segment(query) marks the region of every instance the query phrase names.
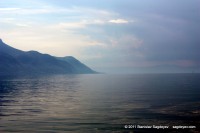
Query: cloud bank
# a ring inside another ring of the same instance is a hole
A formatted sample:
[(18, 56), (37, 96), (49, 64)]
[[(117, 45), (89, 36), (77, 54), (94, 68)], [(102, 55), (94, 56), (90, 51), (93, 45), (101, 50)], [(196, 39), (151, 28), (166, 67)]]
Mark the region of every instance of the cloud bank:
[(62, 0), (58, 1), (50, 0), (9, 0), (5, 1), (0, 1), (0, 37), (14, 47), (25, 50), (37, 50), (43, 53), (47, 53), (59, 56), (73, 55), (89, 65), (94, 69), (98, 71), (118, 73), (119, 72), (133, 73), (138, 72), (200, 72), (200, 38), (199, 40), (200, 30), (199, 24), (200, 18), (200, 2), (197, 0), (187, 1), (189, 0), (175, 0), (175, 1), (161, 0), (163, 1), (151, 0), (146, 1), (142, 0), (128, 0), (92, 1), (86, 0), (68, 1)]

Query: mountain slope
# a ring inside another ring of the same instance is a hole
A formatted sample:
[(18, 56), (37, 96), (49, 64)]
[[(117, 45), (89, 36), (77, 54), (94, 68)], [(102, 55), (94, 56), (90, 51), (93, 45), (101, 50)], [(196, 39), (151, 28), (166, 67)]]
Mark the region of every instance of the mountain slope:
[[(0, 39), (0, 75), (30, 75), (57, 74), (73, 74), (92, 73), (96, 73), (88, 67), (83, 64), (74, 64), (72, 61), (71, 63), (67, 61), (61, 60), (57, 58), (47, 54), (42, 54), (36, 51), (31, 51), (25, 52), (11, 47), (6, 44)], [(89, 69), (87, 69), (87, 71), (81, 68), (84, 66)], [(77, 62), (79, 62), (78, 59)]]
[(87, 73), (91, 72), (96, 73), (96, 72), (92, 70), (92, 69), (88, 67), (84, 64), (80, 62), (80, 61), (75, 58), (71, 56), (68, 56), (64, 57), (57, 57), (57, 59), (67, 62), (73, 66), (76, 70), (77, 72), (82, 73)]
[(9, 54), (13, 56), (16, 56), (21, 54), (25, 52), (14, 48), (13, 48), (6, 44), (0, 39), (0, 53), (4, 52), (5, 53)]

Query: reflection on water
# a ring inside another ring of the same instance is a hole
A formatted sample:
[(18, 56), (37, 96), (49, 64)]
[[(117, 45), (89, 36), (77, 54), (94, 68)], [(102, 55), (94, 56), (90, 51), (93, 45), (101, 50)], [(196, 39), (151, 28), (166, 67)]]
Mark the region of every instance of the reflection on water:
[[(124, 124), (159, 124), (172, 125), (176, 124), (191, 125), (199, 126), (200, 112), (200, 84), (198, 81), (200, 78), (200, 74), (178, 74), (126, 75), (99, 75), (61, 75), (45, 77), (8, 78), (0, 79), (0, 132), (49, 132), (53, 133), (60, 132), (114, 132), (119, 131), (123, 132), (130, 131), (134, 131), (134, 129), (124, 129)], [(198, 129), (188, 131), (197, 131)]]

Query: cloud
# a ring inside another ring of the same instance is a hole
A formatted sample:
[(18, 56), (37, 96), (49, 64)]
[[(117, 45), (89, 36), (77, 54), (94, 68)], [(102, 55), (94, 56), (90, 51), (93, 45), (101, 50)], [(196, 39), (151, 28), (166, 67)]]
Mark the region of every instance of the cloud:
[(0, 20), (0, 22), (6, 23), (10, 23), (14, 21), (16, 19), (14, 18), (5, 18), (7, 17), (3, 18)]
[(66, 22), (64, 23), (60, 23), (54, 27), (56, 27), (62, 29), (76, 29), (85, 28), (85, 23), (81, 22)]
[(48, 5), (46, 6), (37, 6), (35, 7), (33, 6), (30, 8), (23, 7), (19, 8), (1, 8), (0, 6), (0, 15), (3, 14), (14, 14), (27, 15), (31, 15), (36, 14), (34, 15), (41, 14), (69, 14), (80, 17), (95, 17), (107, 19), (111, 17), (111, 16), (115, 16), (118, 15), (114, 12), (109, 11), (102, 9), (89, 8), (73, 6), (68, 8), (59, 7), (51, 5), (52, 6), (48, 6)]
[(40, 14), (49, 13), (56, 12), (56, 10), (49, 8), (0, 8), (1, 13), (0, 14), (18, 14), (22, 15), (35, 14)]
[(117, 46), (121, 45), (121, 47), (124, 47), (130, 49), (130, 48), (133, 49), (137, 49), (142, 46), (143, 41), (135, 36), (134, 35), (126, 34), (128, 35), (124, 35), (118, 38), (110, 39), (112, 40), (116, 40), (114, 41), (110, 41), (114, 43), (111, 44), (114, 46), (119, 45)]
[(3, 11), (13, 11), (21, 9), (19, 8), (0, 8), (1, 13)]
[(124, 19), (112, 19), (114, 20), (109, 20), (110, 23), (122, 24), (129, 23), (129, 21)]
[[(17, 21), (21, 23), (32, 22), (38, 20), (41, 22), (47, 23), (52, 22), (56, 22), (58, 26), (56, 27), (61, 27), (69, 29), (77, 29), (84, 28), (88, 25), (101, 25), (109, 23), (108, 20), (110, 20), (110, 18), (116, 17), (118, 14), (114, 12), (105, 10), (106, 9), (100, 9), (90, 8), (80, 7), (74, 6), (67, 8), (45, 5), (47, 6), (41, 6), (28, 8), (24, 7), (18, 8), (1, 8), (0, 6), (0, 12), (1, 18), (0, 22), (8, 23), (11, 24), (11, 23), (15, 24), (16, 20)], [(60, 19), (54, 19), (57, 15), (60, 16)], [(52, 18), (46, 16), (50, 14), (51, 14)], [(34, 17), (30, 18), (29, 15), (34, 15)], [(17, 15), (22, 15), (18, 18)], [(7, 18), (12, 18), (12, 20), (11, 20)], [(62, 21), (65, 20), (67, 21)]]
[[(200, 19), (199, 14), (200, 9), (198, 0), (188, 1), (183, 1), (179, 0), (175, 2), (170, 2), (167, 0), (158, 1), (154, 0), (150, 0), (146, 3), (139, 0), (131, 1), (133, 0), (118, 1), (113, 0), (109, 1), (104, 0), (97, 2), (87, 0), (85, 1), (79, 0), (71, 2), (66, 1), (38, 0), (29, 0), (28, 2), (25, 0), (8, 0), (4, 1), (0, 1), (0, 31), (0, 37), (4, 39), (8, 44), (12, 44), (21, 49), (26, 50), (34, 49), (51, 54), (61, 56), (68, 55), (72, 55), (78, 58), (91, 61), (90, 65), (97, 67), (103, 64), (106, 67), (110, 66), (111, 69), (118, 67), (129, 67), (132, 69), (138, 67), (144, 67), (167, 66), (169, 65), (187, 68), (188, 67), (199, 66), (197, 62), (200, 58), (199, 50), (200, 48), (200, 41), (199, 36), (200, 32), (199, 23), (198, 23)], [(149, 8), (150, 4), (153, 8)]]
[(104, 20), (96, 19), (87, 19), (89, 20), (84, 19), (82, 20), (71, 22), (62, 22), (55, 24), (54, 24), (49, 27), (54, 28), (56, 28), (62, 30), (64, 29), (69, 30), (75, 30), (79, 29), (88, 28), (90, 24), (91, 25), (102, 25), (100, 26), (108, 24), (108, 22)]
[(49, 28), (51, 28), (64, 31), (65, 30), (77, 30), (85, 28), (89, 25), (91, 24), (95, 24), (99, 25), (100, 24), (104, 24), (104, 21), (98, 20), (89, 20), (91, 21), (86, 20), (82, 20), (78, 22), (61, 22), (56, 24), (50, 25), (49, 24)]
[(29, 27), (29, 25), (25, 24), (17, 23), (16, 26), (23, 27)]

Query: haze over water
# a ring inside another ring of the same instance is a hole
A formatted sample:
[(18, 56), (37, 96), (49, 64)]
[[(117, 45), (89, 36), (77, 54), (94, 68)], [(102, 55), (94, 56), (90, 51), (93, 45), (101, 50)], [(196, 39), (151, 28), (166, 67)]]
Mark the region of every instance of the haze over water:
[(61, 132), (120, 132), (139, 131), (139, 129), (126, 129), (123, 127), (127, 124), (142, 125), (167, 125), (171, 126), (176, 125), (192, 125), (198, 127), (195, 129), (186, 129), (183, 131), (199, 131), (198, 128), (200, 116), (200, 81), (199, 83), (200, 75), (198, 74), (151, 74), (117, 75), (96, 74), (98, 75), (61, 75), (38, 77), (10, 78), (0, 78), (0, 132), (18, 132), (22, 133), (29, 132), (54, 133)]

